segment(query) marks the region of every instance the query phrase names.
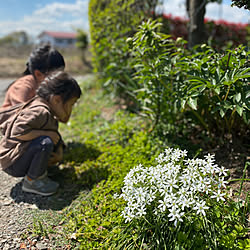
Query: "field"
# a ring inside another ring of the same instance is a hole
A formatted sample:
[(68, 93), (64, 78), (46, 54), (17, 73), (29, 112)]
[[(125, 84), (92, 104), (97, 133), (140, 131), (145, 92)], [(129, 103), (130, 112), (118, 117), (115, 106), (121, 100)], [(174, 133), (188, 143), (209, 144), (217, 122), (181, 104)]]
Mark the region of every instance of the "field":
[[(25, 66), (29, 56), (34, 46), (17, 47), (19, 48), (2, 46), (0, 49), (0, 78), (12, 78), (20, 76), (25, 69)], [(65, 70), (74, 75), (81, 75), (89, 72), (89, 68), (85, 66), (82, 62), (81, 57), (81, 51), (75, 48), (71, 49), (65, 49), (59, 50), (64, 57), (66, 65)], [(91, 57), (89, 51), (87, 57)]]

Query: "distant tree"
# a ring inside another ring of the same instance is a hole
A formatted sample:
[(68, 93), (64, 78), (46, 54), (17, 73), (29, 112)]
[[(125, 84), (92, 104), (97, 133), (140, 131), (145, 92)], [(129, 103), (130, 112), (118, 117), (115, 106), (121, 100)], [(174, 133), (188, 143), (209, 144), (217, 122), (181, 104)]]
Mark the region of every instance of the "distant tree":
[(206, 4), (209, 2), (216, 2), (221, 3), (222, 0), (186, 0), (186, 8), (189, 18), (189, 31), (188, 40), (189, 48), (193, 47), (194, 45), (203, 43), (206, 40), (204, 23), (204, 19), (206, 11)]
[(87, 32), (81, 29), (77, 29), (77, 34), (76, 41), (77, 39), (76, 46), (76, 47), (80, 49), (82, 51), (82, 55), (81, 57), (84, 64), (91, 69), (92, 69), (92, 67), (91, 63), (87, 60), (86, 56), (87, 48), (88, 50), (89, 41)]
[(244, 7), (246, 9), (250, 10), (250, 1), (248, 0), (232, 0), (232, 6), (236, 6), (240, 8)]
[(17, 31), (9, 34), (0, 39), (0, 45), (9, 45), (17, 47), (19, 46), (26, 45), (29, 43), (29, 38), (26, 32), (24, 31)]

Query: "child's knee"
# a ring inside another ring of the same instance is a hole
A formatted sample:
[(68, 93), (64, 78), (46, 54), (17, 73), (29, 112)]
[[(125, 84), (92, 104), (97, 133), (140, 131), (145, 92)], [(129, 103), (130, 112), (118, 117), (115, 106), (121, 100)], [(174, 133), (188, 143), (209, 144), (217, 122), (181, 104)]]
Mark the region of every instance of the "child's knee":
[(43, 150), (45, 150), (49, 152), (52, 152), (54, 147), (54, 145), (52, 139), (48, 136), (42, 136), (41, 139), (40, 144)]

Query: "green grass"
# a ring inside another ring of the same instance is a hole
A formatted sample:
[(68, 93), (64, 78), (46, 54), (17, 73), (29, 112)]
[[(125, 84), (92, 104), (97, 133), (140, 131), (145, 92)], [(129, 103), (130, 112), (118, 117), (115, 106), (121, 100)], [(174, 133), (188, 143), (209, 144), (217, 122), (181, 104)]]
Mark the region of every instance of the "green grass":
[[(30, 228), (30, 233), (39, 237), (46, 237), (51, 239), (55, 245), (60, 243), (60, 247), (64, 244), (82, 248), (91, 249), (97, 246), (101, 246), (110, 236), (110, 229), (115, 231), (114, 226), (119, 224), (122, 219), (120, 215), (122, 207), (119, 201), (115, 202), (113, 198), (113, 194), (119, 191), (122, 185), (123, 178), (129, 169), (145, 159), (149, 162), (157, 149), (157, 140), (148, 140), (147, 130), (147, 126), (144, 120), (135, 115), (119, 109), (117, 105), (110, 95), (106, 95), (94, 77), (91, 76), (81, 84), (83, 94), (73, 110), (69, 124), (60, 124), (60, 131), (67, 145), (64, 162), (58, 167), (49, 171), (53, 174), (52, 178), (59, 182), (61, 187), (58, 193), (47, 200), (43, 208), (46, 211), (38, 210), (33, 215), (34, 223), (33, 228)], [(58, 235), (59, 239), (55, 241), (54, 235)], [(72, 240), (72, 236), (78, 240)]]

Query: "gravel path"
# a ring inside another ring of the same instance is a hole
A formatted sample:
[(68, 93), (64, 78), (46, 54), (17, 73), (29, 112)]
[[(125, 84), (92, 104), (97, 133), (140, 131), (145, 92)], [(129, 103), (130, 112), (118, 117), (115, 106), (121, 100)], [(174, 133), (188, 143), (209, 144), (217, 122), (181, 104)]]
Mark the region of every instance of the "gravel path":
[(26, 242), (22, 241), (21, 237), (25, 232), (25, 230), (34, 222), (30, 216), (30, 211), (38, 208), (36, 205), (31, 203), (32, 199), (37, 199), (35, 195), (29, 194), (25, 194), (21, 189), (21, 184), (22, 178), (14, 178), (1, 171), (0, 174), (0, 237), (0, 249), (20, 249), (20, 247), (25, 245), (27, 249), (31, 249), (28, 239)]
[[(21, 188), (22, 184), (22, 178), (15, 178), (8, 175), (2, 171), (0, 173), (0, 250), (17, 249), (76, 249), (69, 247), (71, 246), (59, 239), (60, 235), (54, 237), (54, 235), (47, 237), (36, 235), (35, 236), (31, 234), (29, 229), (33, 224), (33, 220), (44, 216), (48, 218), (56, 221), (56, 217), (60, 215), (63, 208), (71, 204), (72, 200), (78, 195), (79, 187), (70, 182), (64, 182), (66, 173), (56, 168), (50, 172), (53, 176), (53, 179), (60, 183), (60, 189), (54, 196), (46, 197), (34, 194), (23, 192)], [(56, 222), (55, 226), (60, 232), (60, 223)], [(43, 223), (42, 218), (40, 223)]]

